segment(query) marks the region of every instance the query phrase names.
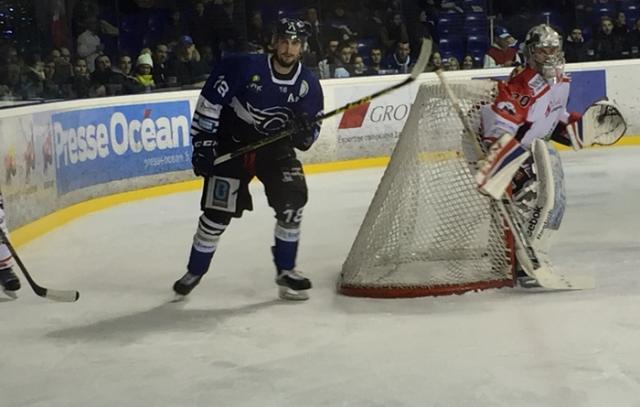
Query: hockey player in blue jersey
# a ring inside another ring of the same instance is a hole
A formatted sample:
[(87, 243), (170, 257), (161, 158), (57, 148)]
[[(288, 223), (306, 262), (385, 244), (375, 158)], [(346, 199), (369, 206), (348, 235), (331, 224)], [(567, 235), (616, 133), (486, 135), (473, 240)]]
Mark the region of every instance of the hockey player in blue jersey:
[[(187, 273), (174, 284), (173, 288), (177, 295), (188, 295), (208, 270), (220, 238), (233, 217), (241, 217), (243, 210), (252, 210), (252, 202), (248, 187), (249, 181), (255, 176), (263, 183), (268, 202), (275, 212), (275, 244), (271, 247), (276, 270), (276, 281), (281, 299), (306, 300), (312, 283), (295, 267), (303, 208), (307, 201), (307, 187), (301, 163), (296, 157), (295, 149), (308, 150), (320, 134), (320, 124), (312, 119), (322, 114), (323, 96), (319, 81), (300, 62), (301, 51), (307, 35), (307, 28), (300, 20), (281, 19), (273, 39), (274, 55), (255, 54), (232, 57), (220, 61), (214, 68), (200, 95), (193, 117), (191, 132), (193, 149), (192, 162), (194, 173), (205, 178), (201, 201), (202, 212), (194, 238), (187, 266)], [(216, 157), (266, 137), (275, 135), (284, 129), (291, 131), (292, 136), (216, 166), (212, 164)]]

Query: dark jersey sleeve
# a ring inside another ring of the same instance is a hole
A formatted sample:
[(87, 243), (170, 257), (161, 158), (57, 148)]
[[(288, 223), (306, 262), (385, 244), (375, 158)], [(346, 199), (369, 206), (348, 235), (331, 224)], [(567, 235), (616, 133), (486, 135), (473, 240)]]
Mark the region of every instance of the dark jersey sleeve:
[(237, 92), (242, 85), (243, 71), (242, 58), (228, 58), (217, 63), (210, 75), (201, 92), (196, 105), (191, 128), (191, 137), (215, 138), (218, 130), (221, 111), (223, 106), (227, 104)]

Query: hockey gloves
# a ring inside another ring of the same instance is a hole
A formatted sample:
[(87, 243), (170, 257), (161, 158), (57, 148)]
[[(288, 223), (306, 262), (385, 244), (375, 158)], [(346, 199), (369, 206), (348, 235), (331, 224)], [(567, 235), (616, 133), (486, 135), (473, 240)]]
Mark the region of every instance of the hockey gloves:
[(192, 136), (193, 151), (192, 154), (192, 167), (196, 176), (208, 177), (213, 175), (214, 165), (214, 161), (217, 156), (216, 148), (217, 144), (217, 141), (206, 134), (202, 134)]
[(309, 149), (315, 140), (314, 129), (314, 123), (310, 121), (307, 114), (300, 114), (295, 116), (291, 119), (287, 130), (291, 133), (290, 138), (293, 146), (301, 151), (305, 151)]

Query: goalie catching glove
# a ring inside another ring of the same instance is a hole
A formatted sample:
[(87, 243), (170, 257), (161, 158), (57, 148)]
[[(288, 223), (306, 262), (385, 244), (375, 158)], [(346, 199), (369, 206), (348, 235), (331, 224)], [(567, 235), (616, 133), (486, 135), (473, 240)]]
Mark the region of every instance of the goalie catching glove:
[(627, 128), (626, 121), (615, 104), (607, 100), (602, 100), (595, 103), (588, 108), (582, 116), (578, 113), (571, 113), (568, 119), (568, 123), (559, 123), (552, 135), (551, 139), (563, 145), (572, 146), (574, 150), (577, 150), (595, 145), (607, 146), (615, 144), (625, 133)]

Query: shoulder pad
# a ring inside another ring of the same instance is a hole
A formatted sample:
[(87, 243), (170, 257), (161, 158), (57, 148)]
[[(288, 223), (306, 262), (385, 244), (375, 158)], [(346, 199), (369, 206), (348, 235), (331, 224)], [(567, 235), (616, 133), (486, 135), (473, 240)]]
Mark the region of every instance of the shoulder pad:
[(518, 90), (521, 94), (525, 94), (534, 98), (536, 98), (550, 89), (550, 87), (543, 77), (534, 70), (528, 67), (526, 67), (515, 75), (509, 80), (509, 85)]

